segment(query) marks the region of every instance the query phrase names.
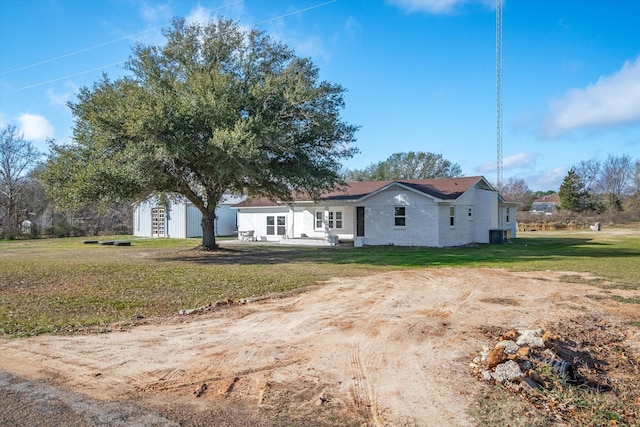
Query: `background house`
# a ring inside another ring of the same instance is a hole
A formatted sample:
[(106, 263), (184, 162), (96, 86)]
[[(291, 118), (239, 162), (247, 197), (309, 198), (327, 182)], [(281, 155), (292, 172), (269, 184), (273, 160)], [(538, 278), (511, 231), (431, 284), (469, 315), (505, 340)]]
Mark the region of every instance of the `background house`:
[[(202, 237), (202, 229), (201, 224), (202, 214), (194, 205), (180, 197), (171, 197), (161, 202), (160, 198), (154, 197), (136, 205), (133, 214), (133, 235), (143, 237), (154, 237), (179, 238)], [(235, 235), (237, 231), (236, 212), (231, 206), (245, 200), (245, 196), (224, 195), (216, 209), (216, 217), (214, 225), (215, 236), (224, 236)]]
[(484, 177), (472, 177), (413, 180), (351, 182), (343, 189), (323, 195), (321, 200), (315, 201), (297, 195), (291, 204), (264, 198), (247, 200), (234, 206), (238, 213), (238, 231), (252, 231), (255, 239), (270, 241), (285, 239), (307, 238), (324, 239), (332, 242), (353, 240), (355, 246), (373, 245), (424, 246), (438, 247), (501, 241), (516, 234), (516, 203), (505, 201)]
[(550, 215), (554, 212), (556, 212), (557, 208), (560, 203), (559, 195), (556, 193), (544, 196), (535, 199), (532, 204), (530, 211), (531, 213), (544, 214)]

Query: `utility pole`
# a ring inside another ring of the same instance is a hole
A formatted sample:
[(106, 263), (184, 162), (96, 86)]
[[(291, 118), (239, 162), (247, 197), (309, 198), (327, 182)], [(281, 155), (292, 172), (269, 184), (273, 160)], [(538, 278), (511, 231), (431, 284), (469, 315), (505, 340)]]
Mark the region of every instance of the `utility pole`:
[(503, 160), (502, 123), (502, 12), (503, 0), (496, 0), (496, 126), (497, 148), (497, 165), (496, 169), (497, 177), (497, 184), (499, 188), (501, 187), (503, 178)]

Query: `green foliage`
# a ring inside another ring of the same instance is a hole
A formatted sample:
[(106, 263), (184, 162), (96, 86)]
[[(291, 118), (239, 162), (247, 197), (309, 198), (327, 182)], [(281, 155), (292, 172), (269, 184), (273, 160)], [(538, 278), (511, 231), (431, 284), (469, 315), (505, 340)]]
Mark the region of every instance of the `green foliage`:
[(461, 167), (448, 160), (444, 159), (442, 155), (429, 152), (410, 152), (406, 153), (395, 153), (385, 160), (371, 165), (364, 169), (360, 170), (347, 171), (346, 176), (347, 180), (361, 181), (382, 180), (415, 179), (424, 179), (461, 176), (462, 172)]
[(564, 210), (569, 210), (575, 212), (593, 211), (601, 213), (603, 207), (592, 196), (586, 187), (583, 180), (574, 168), (572, 168), (565, 177), (559, 191), (560, 204), (560, 208)]
[(52, 226), (45, 228), (45, 234), (52, 237), (61, 238), (82, 235), (80, 231), (72, 226), (68, 221), (66, 217), (61, 215), (57, 215), (54, 219)]
[(51, 197), (62, 206), (76, 208), (88, 200), (105, 204), (119, 199), (142, 200), (153, 194), (172, 193), (183, 195), (203, 213), (203, 246), (214, 247), (213, 217), (217, 204), (224, 193), (262, 195), (289, 201), (292, 190), (316, 196), (340, 183), (340, 161), (353, 155), (356, 150), (350, 146), (357, 128), (342, 121), (338, 113), (344, 107), (342, 87), (319, 80), (319, 69), (308, 59), (296, 57), (292, 50), (256, 30), (244, 31), (234, 22), (226, 20), (213, 21), (205, 26), (185, 24), (185, 20), (177, 19), (165, 34), (167, 41), (164, 46), (136, 46), (126, 68), (132, 72), (131, 76), (112, 81), (106, 75), (91, 88), (83, 87), (70, 107), (76, 120), (73, 145), (52, 146), (52, 153), (42, 178)]

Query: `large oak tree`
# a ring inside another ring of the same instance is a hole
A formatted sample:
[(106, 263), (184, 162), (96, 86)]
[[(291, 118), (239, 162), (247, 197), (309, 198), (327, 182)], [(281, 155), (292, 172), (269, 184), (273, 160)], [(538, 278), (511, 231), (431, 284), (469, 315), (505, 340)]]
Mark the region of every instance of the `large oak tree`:
[(165, 31), (165, 46), (136, 45), (126, 67), (133, 75), (112, 81), (106, 75), (92, 87), (80, 89), (77, 102), (69, 104), (75, 119), (73, 143), (65, 146), (54, 145), (43, 179), (53, 199), (67, 207), (85, 201), (142, 200), (155, 194), (179, 194), (195, 205), (202, 213), (203, 247), (216, 247), (213, 227), (215, 209), (224, 193), (259, 195), (288, 200), (293, 192), (304, 192), (314, 197), (341, 184), (340, 160), (353, 156), (356, 149), (351, 146), (357, 127), (344, 122), (339, 113), (344, 106), (342, 86), (319, 80), (319, 70), (310, 59), (298, 57), (291, 49), (258, 30), (243, 31), (234, 21), (220, 19), (201, 25), (187, 25), (183, 19), (175, 19), (171, 29)]

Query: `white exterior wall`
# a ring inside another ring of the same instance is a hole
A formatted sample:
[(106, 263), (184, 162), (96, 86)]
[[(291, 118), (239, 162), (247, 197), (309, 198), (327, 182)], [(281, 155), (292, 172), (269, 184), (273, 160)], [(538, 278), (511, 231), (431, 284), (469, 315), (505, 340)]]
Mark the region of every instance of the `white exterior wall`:
[(276, 235), (267, 235), (267, 216), (286, 216), (285, 224), (287, 233), (291, 232), (290, 227), (296, 222), (292, 222), (294, 219), (292, 210), (286, 205), (281, 207), (247, 208), (237, 208), (238, 232), (250, 231), (254, 231), (254, 236), (256, 240), (265, 241), (278, 241), (284, 236)]
[[(237, 232), (236, 215), (236, 209), (231, 209), (230, 205), (224, 204), (226, 205), (219, 205), (216, 210), (216, 215), (215, 226), (214, 228), (216, 236), (229, 236), (233, 235)], [(199, 234), (202, 234), (201, 230)], [(201, 226), (198, 227), (201, 229)]]
[[(393, 187), (366, 199), (353, 207), (352, 211), (355, 212), (355, 206), (363, 206), (365, 215), (365, 237), (355, 237), (355, 246), (368, 245), (428, 246), (437, 246), (438, 238), (438, 212), (436, 204), (431, 198), (406, 190)], [(405, 227), (395, 226), (395, 206), (405, 206)], [(355, 224), (355, 213), (352, 213), (353, 220), (352, 224)]]
[[(354, 208), (343, 203), (323, 204), (290, 207), (286, 206), (278, 207), (244, 208), (237, 208), (238, 232), (253, 231), (257, 240), (278, 241), (282, 238), (299, 238), (305, 236), (311, 238), (323, 239), (330, 235), (336, 235), (341, 239), (353, 239), (354, 227)], [(282, 216), (286, 216), (286, 236), (274, 235), (267, 235), (267, 216)], [(337, 212), (342, 212), (342, 228), (328, 230), (328, 211)], [(316, 228), (316, 211), (323, 211), (324, 224), (323, 228)]]
[[(439, 223), (439, 229), (440, 239), (437, 246), (458, 246), (468, 244), (475, 241), (476, 219), (477, 209), (475, 188), (472, 188), (454, 200), (440, 202), (439, 207), (440, 218)], [(454, 207), (453, 226), (451, 226), (451, 207)]]
[[(468, 243), (465, 235), (470, 223), (466, 217), (466, 206), (459, 205), (453, 200), (450, 201), (442, 202), (438, 204), (439, 219), (438, 226), (440, 239), (435, 246), (441, 247), (452, 246), (457, 246)], [(450, 226), (450, 207), (454, 206), (454, 226)]]
[(296, 207), (295, 210), (296, 213), (295, 220), (294, 234), (293, 237), (302, 237), (303, 234), (309, 237), (315, 237), (310, 230), (313, 230), (314, 224), (314, 214), (313, 208), (305, 207)]
[[(302, 233), (309, 237), (322, 239), (327, 237), (328, 235), (335, 236), (343, 240), (350, 240), (354, 238), (355, 215), (355, 208), (352, 206), (343, 202), (337, 201), (329, 202), (329, 201), (310, 206), (305, 208), (305, 212), (304, 229)], [(334, 228), (329, 229), (329, 212), (340, 212), (342, 215), (342, 225), (339, 229), (335, 227), (335, 222), (336, 218), (334, 216)], [(316, 216), (317, 212), (322, 212), (323, 222), (322, 227), (316, 228)], [(298, 234), (294, 237), (301, 237), (301, 234)]]
[[(500, 229), (511, 230), (511, 237), (515, 239), (517, 229), (516, 216), (517, 204), (508, 204), (506, 205), (500, 205), (499, 208), (500, 222), (501, 224)], [(508, 214), (507, 213), (507, 208), (509, 209)]]
[(166, 223), (167, 231), (166, 238), (186, 238), (186, 205), (181, 203), (175, 204), (171, 203), (166, 211)]
[(202, 215), (199, 209), (197, 209), (193, 204), (188, 204), (186, 212), (186, 237), (202, 237), (202, 228), (201, 223)]
[(151, 210), (152, 206), (150, 202), (146, 201), (137, 205), (134, 210), (133, 217), (133, 235), (141, 237), (151, 237)]
[(475, 189), (477, 206), (476, 210), (477, 214), (474, 220), (476, 224), (475, 238), (475, 242), (480, 243), (489, 243), (490, 234), (489, 230), (499, 228), (498, 213), (498, 196), (496, 192), (488, 190)]

